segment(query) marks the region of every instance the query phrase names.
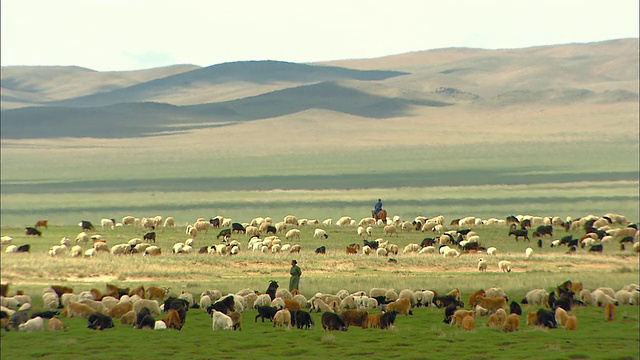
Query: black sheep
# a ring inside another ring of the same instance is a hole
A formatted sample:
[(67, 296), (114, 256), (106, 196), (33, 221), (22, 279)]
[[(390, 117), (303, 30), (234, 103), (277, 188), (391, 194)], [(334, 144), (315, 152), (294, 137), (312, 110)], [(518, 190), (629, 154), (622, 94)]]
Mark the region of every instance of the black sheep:
[(391, 328), (394, 324), (397, 314), (398, 313), (394, 310), (383, 313), (380, 318), (380, 328), (383, 329), (387, 329)]
[(276, 296), (276, 292), (279, 286), (277, 281), (273, 280), (271, 280), (265, 293), (268, 294), (272, 301), (274, 300)]
[(212, 314), (213, 310), (215, 310), (227, 314), (235, 311), (235, 301), (233, 295), (230, 295), (220, 300), (219, 300), (211, 305), (206, 309), (207, 313)]
[(264, 319), (266, 318), (270, 320), (272, 322), (275, 315), (278, 310), (278, 308), (270, 306), (258, 306), (257, 309), (258, 313), (255, 318), (255, 322), (257, 322), (258, 318), (262, 318), (262, 322), (264, 323)]
[(136, 329), (145, 329), (145, 328), (153, 330), (155, 327), (155, 319), (149, 314), (148, 314), (143, 317), (142, 318), (139, 323), (136, 327)]
[(324, 330), (327, 331), (339, 330), (342, 331), (347, 331), (348, 327), (344, 318), (342, 315), (327, 311), (322, 314), (321, 321)]
[(144, 234), (143, 239), (146, 240), (153, 241), (155, 244), (156, 240), (156, 233), (153, 231), (152, 231)]
[(317, 254), (326, 254), (326, 248), (325, 246), (321, 246), (319, 247), (315, 250), (316, 255)]
[[(140, 324), (141, 324), (143, 319), (148, 315), (150, 315), (150, 311), (149, 308), (145, 307), (144, 307), (137, 313), (136, 318), (136, 328), (139, 328)], [(154, 325), (155, 327), (155, 322)]]
[[(311, 314), (305, 311), (300, 310), (296, 310), (295, 313), (295, 323), (298, 329), (304, 329), (302, 328), (310, 329), (314, 324)], [(294, 318), (292, 315), (292, 323)]]
[(26, 227), (25, 230), (25, 235), (30, 236), (42, 236), (42, 235), (41, 231), (33, 227)]
[[(100, 313), (96, 312), (89, 316), (88, 321), (88, 328), (95, 330), (102, 330), (110, 328), (114, 328), (114, 324), (111, 317)], [(155, 320), (154, 323), (155, 326)]]
[(32, 319), (36, 317), (40, 317), (44, 319), (50, 319), (57, 315), (61, 312), (57, 311), (39, 311), (41, 312), (36, 312), (31, 315), (30, 318)]
[(514, 313), (520, 316), (521, 314), (522, 316), (522, 309), (520, 305), (517, 302), (513, 301), (510, 304), (510, 314), (514, 314)]
[(541, 309), (539, 309), (536, 314), (538, 324), (542, 325), (549, 328), (555, 328), (557, 327), (557, 323), (555, 319), (555, 312), (551, 310)]

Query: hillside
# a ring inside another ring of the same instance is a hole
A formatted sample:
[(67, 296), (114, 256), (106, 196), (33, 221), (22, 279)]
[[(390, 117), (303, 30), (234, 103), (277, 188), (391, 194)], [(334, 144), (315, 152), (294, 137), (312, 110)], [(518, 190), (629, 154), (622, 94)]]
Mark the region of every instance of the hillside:
[(638, 38), (586, 44), (571, 44), (502, 50), (454, 48), (402, 54), (375, 59), (344, 60), (313, 64), (299, 64), (276, 61), (250, 61), (220, 64), (204, 67), (184, 65), (128, 72), (101, 72), (75, 67), (2, 67), (2, 139), (77, 137), (124, 138), (165, 134), (179, 131), (234, 124), (238, 122), (276, 118), (314, 110), (315, 118), (356, 116), (365, 119), (411, 118), (429, 112), (429, 108), (445, 106), (471, 115), (480, 108), (491, 111), (516, 106), (531, 107), (532, 112), (541, 107), (584, 106), (638, 103)]

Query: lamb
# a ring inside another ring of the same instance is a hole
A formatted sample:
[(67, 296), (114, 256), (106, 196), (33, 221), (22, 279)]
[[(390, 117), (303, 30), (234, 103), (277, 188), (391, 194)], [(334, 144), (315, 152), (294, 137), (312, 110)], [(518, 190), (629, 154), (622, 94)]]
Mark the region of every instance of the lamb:
[(509, 261), (503, 260), (498, 263), (499, 269), (503, 272), (511, 272), (511, 262)]
[(219, 329), (226, 330), (233, 330), (233, 321), (230, 316), (216, 310), (212, 310), (212, 330), (215, 331)]

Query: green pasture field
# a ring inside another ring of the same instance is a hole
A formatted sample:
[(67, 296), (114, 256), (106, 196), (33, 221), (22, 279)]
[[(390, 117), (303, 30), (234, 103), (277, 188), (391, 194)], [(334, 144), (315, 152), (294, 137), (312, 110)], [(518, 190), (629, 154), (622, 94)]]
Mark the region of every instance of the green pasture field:
[[(622, 213), (632, 221), (638, 221), (639, 182), (637, 146), (604, 140), (590, 145), (588, 154), (580, 143), (517, 143), (432, 146), (425, 139), (425, 145), (354, 149), (309, 148), (299, 153), (253, 153), (246, 151), (235, 156), (216, 156), (216, 148), (209, 154), (197, 155), (187, 149), (127, 153), (133, 149), (108, 148), (70, 150), (3, 147), (1, 181), (1, 222), (3, 226), (28, 226), (41, 217), (56, 225), (72, 225), (83, 219), (96, 222), (103, 218), (121, 219), (124, 215), (145, 216), (174, 216), (182, 224), (204, 217), (221, 215), (242, 221), (258, 216), (281, 218), (289, 214), (307, 218), (337, 218), (346, 214), (357, 219), (368, 215), (377, 198), (382, 198), (390, 214), (413, 219), (416, 215), (433, 216), (442, 214), (448, 219), (470, 216), (503, 218), (512, 214), (523, 214), (579, 217), (587, 214)], [(161, 161), (169, 156), (171, 161)]]
[(412, 316), (397, 316), (394, 329), (386, 330), (351, 327), (345, 332), (326, 332), (322, 330), (319, 313), (311, 314), (316, 326), (309, 330), (275, 328), (268, 322), (254, 322), (256, 310), (243, 311), (242, 331), (212, 331), (210, 317), (202, 309), (189, 309), (183, 330), (137, 330), (116, 321), (115, 328), (102, 331), (89, 330), (85, 319), (61, 319), (68, 327), (66, 331), (33, 333), (2, 332), (2, 359), (25, 359), (29, 358), (58, 359), (87, 356), (93, 359), (130, 358), (132, 354), (141, 359), (171, 358), (178, 359), (230, 359), (307, 358), (325, 359), (332, 357), (355, 359), (426, 359), (430, 358), (503, 359), (636, 359), (638, 352), (637, 332), (638, 328), (638, 306), (618, 306), (616, 321), (605, 323), (602, 308), (593, 307), (577, 308), (570, 312), (578, 317), (578, 330), (568, 331), (561, 328), (545, 329), (526, 325), (526, 313), (538, 310), (536, 306), (523, 306), (520, 330), (512, 333), (505, 333), (498, 329), (486, 327), (487, 317), (476, 317), (476, 328), (470, 332), (442, 323), (444, 310), (435, 308), (415, 308)]
[[(157, 243), (164, 253), (156, 257), (99, 255), (93, 258), (50, 257), (45, 253), (65, 235), (73, 239), (80, 230), (78, 226), (53, 226), (43, 230), (43, 236), (26, 238), (21, 227), (3, 227), (3, 235), (12, 234), (14, 244), (31, 243), (31, 254), (7, 254), (2, 251), (2, 283), (11, 282), (11, 292), (21, 289), (32, 296), (35, 310), (42, 306), (41, 290), (48, 285), (61, 284), (73, 287), (75, 292), (96, 288), (102, 291), (107, 283), (128, 287), (156, 285), (169, 286), (175, 296), (185, 289), (198, 299), (201, 291), (218, 288), (224, 294), (247, 288), (262, 292), (270, 280), (277, 280), (283, 288), (287, 286), (290, 259), (297, 258), (302, 268), (301, 292), (308, 298), (317, 292), (333, 293), (346, 288), (349, 292), (366, 291), (374, 287), (401, 289), (432, 289), (442, 294), (459, 287), (465, 303), (469, 294), (480, 288), (503, 287), (511, 299), (519, 302), (527, 291), (536, 288), (554, 289), (556, 285), (568, 279), (583, 282), (585, 288), (610, 287), (616, 290), (638, 280), (638, 255), (628, 250), (622, 252), (616, 243), (606, 244), (604, 254), (589, 254), (580, 248), (576, 254), (566, 254), (566, 247), (551, 248), (548, 236), (540, 249), (533, 238), (531, 243), (510, 239), (507, 226), (488, 226), (472, 227), (480, 236), (482, 245), (498, 247), (498, 255), (464, 254), (457, 258), (444, 258), (440, 255), (403, 254), (404, 246), (435, 234), (416, 231), (402, 232), (396, 237), (383, 236), (382, 227), (375, 227), (371, 238), (382, 238), (400, 246), (400, 253), (392, 256), (399, 262), (390, 264), (385, 257), (344, 254), (345, 245), (363, 240), (356, 234), (356, 227), (322, 226), (329, 235), (328, 239), (313, 239), (314, 226), (301, 226), (301, 240), (293, 241), (304, 248), (300, 254), (265, 254), (246, 250), (247, 236), (233, 235), (242, 245), (241, 253), (233, 257), (201, 254), (175, 255), (169, 250), (174, 243), (187, 239), (182, 226), (157, 230)], [(619, 306), (616, 321), (607, 323), (601, 308), (587, 307), (573, 310), (579, 320), (579, 330), (572, 332), (561, 329), (546, 330), (525, 325), (526, 317), (522, 315), (520, 332), (509, 334), (483, 326), (488, 318), (477, 318), (477, 328), (469, 333), (442, 323), (443, 310), (434, 308), (414, 308), (414, 316), (398, 316), (395, 329), (389, 330), (351, 328), (346, 332), (324, 332), (320, 325), (320, 314), (313, 314), (316, 326), (311, 330), (273, 328), (269, 323), (254, 323), (255, 310), (243, 311), (243, 329), (239, 332), (222, 331), (212, 332), (210, 319), (202, 309), (190, 309), (184, 330), (151, 331), (135, 330), (116, 321), (116, 328), (99, 332), (86, 329), (86, 319), (63, 319), (70, 329), (59, 333), (2, 333), (2, 359), (18, 359), (35, 357), (58, 359), (80, 354), (91, 354), (91, 358), (123, 358), (135, 351), (144, 358), (171, 357), (197, 359), (215, 358), (236, 359), (309, 356), (323, 358), (334, 353), (346, 358), (384, 358), (419, 359), (436, 356), (477, 359), (538, 358), (632, 359), (637, 354), (638, 306)], [(109, 244), (125, 242), (144, 233), (139, 227), (119, 227), (114, 230), (96, 229)], [(221, 243), (215, 239), (218, 228), (195, 237), (195, 247)], [(496, 263), (505, 258), (513, 263), (512, 273), (501, 273)], [(487, 258), (491, 266), (485, 274), (477, 271), (476, 264), (479, 257)], [(317, 255), (312, 251), (320, 245), (327, 246), (327, 255)], [(536, 250), (532, 259), (525, 259), (524, 249), (530, 246)], [(564, 229), (554, 228), (554, 239), (566, 235)], [(536, 306), (523, 306), (524, 313), (537, 310)], [(570, 233), (577, 238), (582, 232), (577, 230)]]

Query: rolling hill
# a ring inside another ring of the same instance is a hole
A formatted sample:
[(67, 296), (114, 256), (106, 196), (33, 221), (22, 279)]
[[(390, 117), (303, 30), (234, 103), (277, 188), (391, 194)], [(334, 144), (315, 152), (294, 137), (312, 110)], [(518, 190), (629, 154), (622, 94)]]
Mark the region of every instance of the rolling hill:
[(512, 106), (544, 107), (549, 106), (604, 104), (638, 102), (638, 39), (623, 39), (594, 43), (545, 46), (521, 49), (493, 50), (453, 48), (403, 54), (375, 59), (344, 60), (314, 64), (300, 64), (277, 61), (249, 61), (219, 64), (206, 67), (183, 65), (127, 72), (101, 72), (75, 67), (2, 67), (2, 108), (1, 139), (78, 137), (123, 138), (158, 135), (201, 128), (224, 126), (246, 121), (270, 119), (316, 110), (325, 111), (332, 116), (354, 116), (366, 119), (410, 118), (426, 112), (430, 108), (445, 107), (465, 109), (472, 113), (478, 108), (499, 110)]

